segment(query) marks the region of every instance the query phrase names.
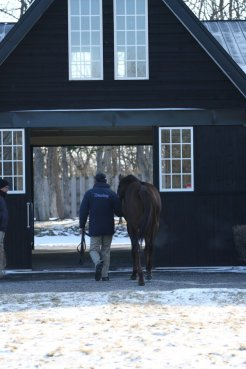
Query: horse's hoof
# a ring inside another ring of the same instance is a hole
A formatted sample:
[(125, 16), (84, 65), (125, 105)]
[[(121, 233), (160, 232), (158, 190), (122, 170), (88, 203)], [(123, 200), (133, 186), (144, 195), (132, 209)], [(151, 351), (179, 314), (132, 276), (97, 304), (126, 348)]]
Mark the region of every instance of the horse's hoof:
[(138, 283), (139, 286), (145, 286), (145, 284), (144, 280), (142, 281), (139, 280)]
[(137, 278), (138, 277), (134, 274), (133, 273), (130, 277), (130, 280), (136, 280)]
[(148, 281), (152, 280), (152, 275), (150, 274), (146, 274), (146, 278)]

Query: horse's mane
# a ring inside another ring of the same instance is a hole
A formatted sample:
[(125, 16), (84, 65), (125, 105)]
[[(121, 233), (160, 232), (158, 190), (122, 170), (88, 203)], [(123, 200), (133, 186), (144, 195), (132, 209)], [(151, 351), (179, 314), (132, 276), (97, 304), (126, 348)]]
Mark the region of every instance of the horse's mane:
[(136, 177), (135, 176), (130, 174), (131, 175), (128, 175), (124, 177), (121, 178), (120, 183), (123, 184), (129, 184), (135, 182), (140, 182), (140, 180)]

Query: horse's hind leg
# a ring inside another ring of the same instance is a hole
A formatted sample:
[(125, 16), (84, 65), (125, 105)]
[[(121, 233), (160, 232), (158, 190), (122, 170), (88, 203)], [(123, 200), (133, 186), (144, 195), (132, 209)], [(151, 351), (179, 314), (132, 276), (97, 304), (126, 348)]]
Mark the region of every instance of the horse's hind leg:
[(147, 280), (151, 280), (152, 278), (152, 244), (153, 246), (152, 241), (149, 241), (145, 240), (145, 247), (144, 252), (145, 256), (146, 268), (146, 278)]
[(133, 246), (132, 248), (132, 256), (133, 268), (132, 273), (130, 277), (131, 280), (136, 280), (137, 278), (137, 274), (138, 274), (137, 270), (136, 259), (136, 254), (137, 253), (133, 252)]
[(136, 276), (138, 276), (138, 284), (141, 286), (145, 285), (144, 278), (144, 276), (141, 265), (140, 250), (140, 246), (137, 238), (133, 237), (131, 239), (132, 244), (132, 248), (133, 266), (133, 272), (131, 278), (132, 279), (136, 279)]

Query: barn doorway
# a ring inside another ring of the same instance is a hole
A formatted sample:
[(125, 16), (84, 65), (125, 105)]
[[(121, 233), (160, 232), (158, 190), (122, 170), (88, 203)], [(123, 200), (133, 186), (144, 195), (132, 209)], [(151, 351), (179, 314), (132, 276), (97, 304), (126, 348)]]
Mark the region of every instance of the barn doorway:
[[(78, 250), (81, 238), (78, 219), (79, 207), (84, 194), (87, 190), (93, 186), (95, 173), (99, 171), (106, 173), (107, 180), (113, 190), (117, 191), (120, 174), (124, 175), (132, 173), (141, 179), (149, 182), (153, 182), (153, 160), (152, 145), (89, 145), (85, 145), (71, 146), (33, 146), (33, 173), (34, 223), (34, 239), (32, 255), (32, 270), (47, 270), (93, 268), (89, 255), (89, 236), (86, 237), (87, 248), (83, 265), (81, 265)], [(116, 216), (115, 221), (116, 232), (113, 238), (111, 253), (111, 270), (121, 267), (129, 267), (131, 263), (130, 242), (127, 232), (125, 223), (119, 225), (119, 220)]]

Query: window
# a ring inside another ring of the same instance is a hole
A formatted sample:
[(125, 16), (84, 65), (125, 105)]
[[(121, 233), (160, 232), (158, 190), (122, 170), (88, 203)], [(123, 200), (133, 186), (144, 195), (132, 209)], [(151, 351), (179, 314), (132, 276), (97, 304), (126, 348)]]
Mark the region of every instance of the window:
[(68, 2), (69, 22), (68, 20), (69, 28), (69, 80), (99, 80), (103, 79), (103, 64), (102, 57), (103, 53), (102, 34), (102, 0), (69, 0)]
[(2, 129), (0, 132), (0, 176), (8, 181), (10, 185), (10, 192), (19, 193), (25, 192), (25, 180), (24, 175), (25, 171), (24, 152), (24, 130), (19, 129), (13, 130)]
[(159, 128), (159, 144), (160, 152), (159, 150), (160, 166), (160, 191), (194, 191), (193, 166), (193, 128), (189, 127), (181, 128), (168, 128)]
[(147, 10), (148, 4), (147, 0), (114, 0), (114, 26), (115, 70), (115, 79), (148, 79), (148, 8)]

